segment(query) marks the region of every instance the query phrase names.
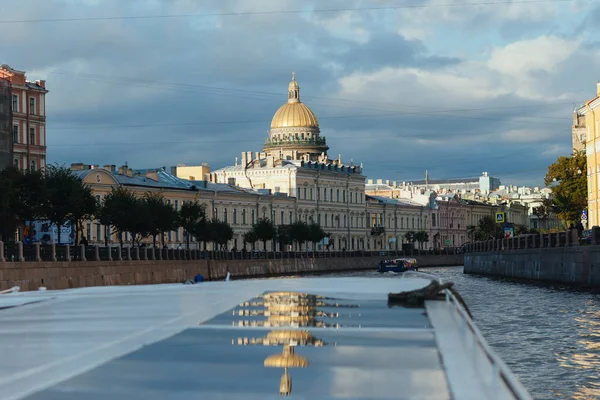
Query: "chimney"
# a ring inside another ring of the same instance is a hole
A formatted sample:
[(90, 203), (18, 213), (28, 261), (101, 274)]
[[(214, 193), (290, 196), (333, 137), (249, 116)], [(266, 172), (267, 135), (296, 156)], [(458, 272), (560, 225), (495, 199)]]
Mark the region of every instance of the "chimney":
[[(146, 177), (147, 178), (153, 180), (153, 181), (158, 182), (159, 178), (158, 177), (158, 172), (155, 170), (148, 170), (145, 175)], [(130, 176), (132, 175), (129, 175), (129, 172), (133, 170), (129, 169), (128, 171), (128, 176)]]
[(378, 185), (379, 185), (383, 184), (383, 180), (381, 179), (377, 179), (377, 181), (376, 181)]
[(597, 96), (600, 97), (600, 81), (598, 82), (597, 83)]
[(84, 164), (82, 163), (73, 163), (75, 164), (71, 164), (71, 170), (74, 171), (80, 171), (85, 169)]
[(103, 166), (104, 170), (105, 170), (109, 172), (114, 172), (116, 168), (116, 166), (114, 165), (105, 165)]
[(371, 184), (369, 185), (373, 184), (373, 180), (372, 179), (368, 179), (367, 182), (367, 184)]
[(267, 169), (268, 168), (273, 168), (274, 166), (274, 156), (268, 156), (266, 162)]
[(39, 80), (35, 82), (37, 83), (37, 84), (43, 88), (46, 88), (46, 81), (44, 80)]
[(120, 166), (118, 170), (118, 174), (121, 175), (126, 176), (127, 174), (127, 166)]
[(247, 154), (246, 152), (242, 152), (241, 154), (242, 156), (241, 161), (242, 159), (241, 163), (242, 161), (242, 165), (244, 168), (247, 164), (248, 163), (247, 158)]
[(387, 186), (390, 186), (390, 180), (386, 180), (385, 182)]

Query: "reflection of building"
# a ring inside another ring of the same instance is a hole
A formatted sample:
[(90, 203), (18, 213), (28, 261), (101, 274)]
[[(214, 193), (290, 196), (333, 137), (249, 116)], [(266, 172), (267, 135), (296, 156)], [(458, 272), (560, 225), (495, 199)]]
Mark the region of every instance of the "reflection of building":
[(12, 95), (11, 102), (13, 117), (11, 125), (13, 146), (13, 165), (20, 169), (29, 169), (36, 170), (45, 168), (46, 164), (46, 107), (45, 96), (48, 92), (45, 87), (47, 83), (43, 80), (33, 82), (26, 79), (25, 72), (16, 70), (6, 65), (0, 65), (0, 76), (8, 77), (12, 85)]
[(600, 174), (599, 164), (600, 166), (600, 158), (598, 150), (600, 147), (600, 139), (597, 138), (600, 134), (600, 128), (599, 124), (600, 118), (600, 81), (597, 85), (596, 96), (592, 99), (585, 102), (583, 106), (576, 110), (577, 115), (585, 118), (586, 140), (587, 167), (588, 187), (588, 217), (589, 221), (588, 226), (592, 227), (600, 224), (599, 205), (600, 198), (599, 194), (600, 188), (600, 181), (598, 177)]
[[(291, 292), (271, 292), (263, 295), (261, 301), (257, 301), (242, 303), (239, 310), (233, 310), (233, 315), (267, 317), (265, 321), (253, 321), (256, 326), (288, 327), (311, 326), (328, 326), (315, 318), (319, 316), (334, 318), (338, 317), (339, 313), (325, 313), (317, 307), (342, 307), (336, 303), (326, 303), (322, 297), (303, 293)], [(314, 337), (311, 332), (304, 330), (283, 329), (270, 331), (265, 337), (249, 338), (237, 338), (237, 342), (233, 339), (231, 344), (243, 346), (253, 345), (274, 346), (283, 346), (281, 353), (268, 356), (264, 361), (264, 366), (268, 368), (283, 368), (284, 372), (281, 378), (279, 391), (282, 396), (290, 396), (292, 389), (292, 381), (288, 368), (309, 368), (309, 361), (305, 358), (295, 353), (296, 346), (309, 346), (320, 347), (326, 344), (321, 340)], [(250, 321), (240, 321), (240, 325), (247, 325)], [(347, 307), (357, 307), (351, 305)]]

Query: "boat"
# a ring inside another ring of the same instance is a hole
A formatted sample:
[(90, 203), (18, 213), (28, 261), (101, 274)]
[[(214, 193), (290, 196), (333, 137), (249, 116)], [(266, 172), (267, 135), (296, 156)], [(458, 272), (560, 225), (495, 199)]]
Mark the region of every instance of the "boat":
[[(12, 307), (0, 310), (0, 371), (0, 391), (3, 400), (108, 398), (137, 399), (272, 399), (284, 396), (300, 399), (438, 399), (443, 400), (532, 399), (518, 380), (487, 344), (449, 283), (441, 283), (420, 272), (407, 272), (400, 277), (335, 277), (240, 280), (188, 284), (94, 287), (56, 291), (12, 292), (0, 295), (0, 309), (4, 301)], [(411, 305), (402, 302), (409, 298), (416, 301)]]
[(382, 273), (387, 272), (393, 272), (400, 273), (408, 271), (418, 271), (418, 267), (416, 259), (412, 258), (396, 258), (398, 259), (387, 260), (383, 260), (379, 263), (378, 268), (378, 272)]

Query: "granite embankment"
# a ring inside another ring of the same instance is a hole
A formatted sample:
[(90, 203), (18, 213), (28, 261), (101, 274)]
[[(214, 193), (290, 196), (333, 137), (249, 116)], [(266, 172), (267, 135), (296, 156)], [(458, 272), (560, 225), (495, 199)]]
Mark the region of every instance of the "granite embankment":
[(600, 245), (588, 246), (561, 247), (549, 248), (532, 248), (489, 251), (470, 253), (464, 255), (464, 272), (468, 274), (475, 274), (543, 282), (552, 283), (558, 283), (600, 289)]
[[(225, 260), (159, 260), (113, 261), (57, 262), (0, 262), (0, 290), (18, 286), (23, 290), (36, 290), (40, 287), (45, 287), (49, 290), (95, 286), (180, 283), (199, 274), (210, 280), (224, 279), (229, 270), (232, 279), (303, 274), (375, 269), (381, 257), (352, 257), (350, 258), (315, 258), (279, 259)], [(416, 257), (420, 267), (437, 266), (454, 266), (463, 265), (463, 254), (457, 255), (436, 255)]]

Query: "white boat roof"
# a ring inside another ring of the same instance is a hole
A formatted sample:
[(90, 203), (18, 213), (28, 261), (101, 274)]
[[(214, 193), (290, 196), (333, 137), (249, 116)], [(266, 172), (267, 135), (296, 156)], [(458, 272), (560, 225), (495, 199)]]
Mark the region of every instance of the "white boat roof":
[[(409, 399), (432, 400), (531, 399), (517, 380), (485, 345), (481, 346), (468, 334), (463, 320), (451, 301), (427, 301), (424, 307), (388, 307), (387, 293), (423, 288), (431, 281), (421, 278), (397, 278), (314, 277), (294, 279), (273, 279), (203, 283), (192, 285), (158, 285), (106, 287), (0, 294), (0, 392), (3, 399), (224, 399), (279, 399), (281, 375), (291, 376), (293, 383), (292, 399)], [(286, 325), (262, 295), (273, 291), (294, 292), (314, 306), (312, 314), (287, 314), (295, 324)], [(283, 346), (268, 334), (278, 330), (309, 331), (311, 340), (297, 344), (291, 358), (282, 356)]]

